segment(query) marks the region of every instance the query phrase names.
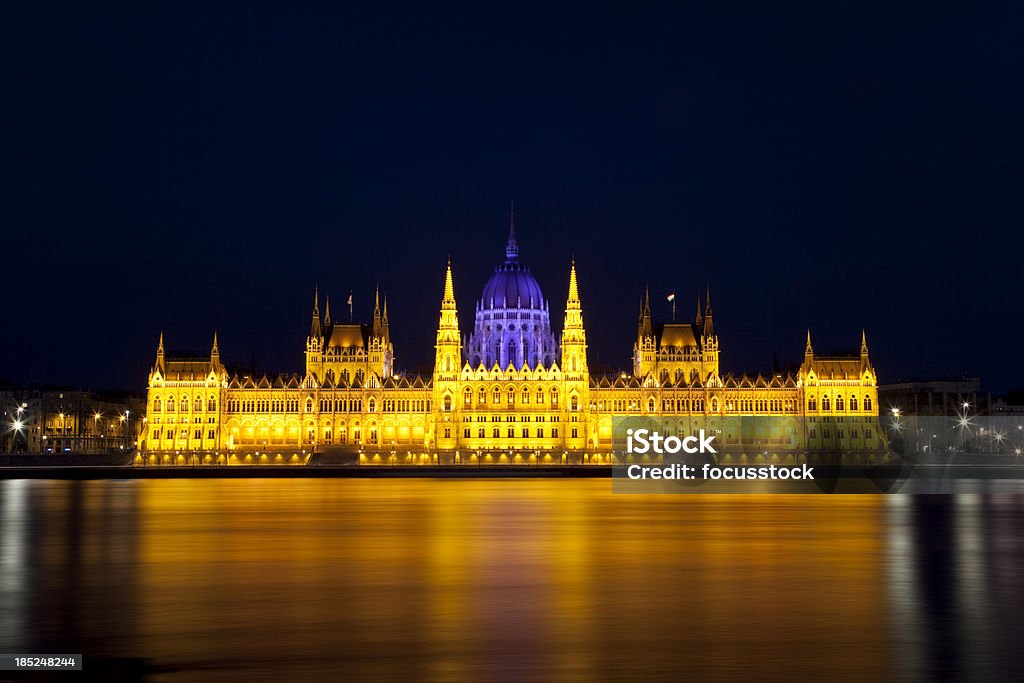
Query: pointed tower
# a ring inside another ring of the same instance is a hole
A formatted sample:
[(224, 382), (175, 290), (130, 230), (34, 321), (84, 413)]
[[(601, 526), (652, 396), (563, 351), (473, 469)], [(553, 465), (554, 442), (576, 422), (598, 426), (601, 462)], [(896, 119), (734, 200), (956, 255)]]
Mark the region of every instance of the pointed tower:
[(700, 330), (703, 329), (703, 321), (701, 305), (699, 294), (698, 293), (696, 303), (696, 307), (695, 324), (696, 328)]
[(325, 328), (330, 328), (332, 324), (330, 308), (330, 300), (329, 295), (326, 297), (325, 308), (325, 315), (323, 320), (323, 324)]
[(706, 291), (705, 305), (703, 319), (698, 330), (700, 334), (701, 358), (700, 374), (705, 381), (710, 375), (719, 376), (719, 361), (720, 357), (719, 342), (713, 323), (713, 314), (710, 291), (710, 286), (708, 285)]
[(315, 289), (314, 298), (314, 303), (312, 315), (312, 320), (310, 334), (310, 338), (317, 338), (322, 337), (322, 326), (319, 309), (318, 300), (318, 285)]
[(638, 332), (633, 354), (634, 376), (641, 378), (655, 369), (656, 363), (656, 353), (657, 341), (654, 334), (652, 317), (649, 298), (649, 287), (645, 287), (638, 323)]
[(456, 378), (461, 366), (461, 336), (459, 328), (456, 303), (454, 293), (452, 270), (450, 260), (447, 268), (436, 342), (435, 371), (435, 378)]
[(218, 371), (220, 367), (220, 357), (217, 332), (215, 330), (213, 337), (210, 360), (211, 369)]
[(158, 370), (161, 374), (165, 374), (165, 355), (163, 333), (161, 330), (159, 337), (158, 348), (156, 354), (155, 370)]
[(645, 287), (645, 291), (643, 309), (641, 319), (641, 325), (640, 336), (645, 338), (648, 337), (653, 337), (653, 331), (652, 318), (649, 297), (649, 287)]
[(868, 348), (866, 341), (866, 333), (862, 328), (862, 336), (860, 348), (860, 357), (862, 362), (866, 364), (868, 360), (869, 355)]
[(390, 345), (389, 323), (387, 295), (385, 295), (383, 307), (382, 324), (382, 332), (384, 341), (386, 345)]
[(311, 374), (318, 378), (323, 378), (323, 369), (324, 329), (320, 316), (318, 293), (318, 287), (315, 288), (311, 328), (306, 344), (306, 371), (307, 375)]
[(565, 319), (561, 342), (561, 363), (565, 416), (563, 420), (568, 423), (564, 436), (565, 448), (578, 449), (591, 445), (587, 416), (589, 415), (589, 376), (586, 351), (587, 347), (574, 261), (570, 270), (569, 288), (565, 312)]
[(458, 447), (459, 429), (458, 419), (459, 405), (459, 374), (461, 367), (461, 352), (462, 348), (453, 283), (451, 262), (449, 258), (446, 272), (444, 290), (442, 298), (435, 348), (435, 361), (433, 375), (433, 395), (434, 407), (432, 411), (434, 440), (437, 448), (450, 450)]
[(565, 312), (565, 321), (561, 341), (562, 359), (561, 365), (563, 372), (575, 377), (587, 375), (586, 338), (583, 322), (581, 304), (579, 297), (575, 266), (574, 261), (571, 266), (569, 289)]
[(805, 364), (809, 365), (813, 361), (814, 353), (811, 340), (811, 335), (809, 327), (807, 331), (805, 350)]
[(712, 306), (710, 292), (710, 286), (708, 285), (706, 293), (706, 303), (703, 324), (703, 335), (708, 338), (715, 337), (713, 322)]
[(375, 289), (375, 303), (373, 315), (372, 334), (373, 337), (378, 338), (382, 336), (382, 317), (380, 301), (379, 285)]

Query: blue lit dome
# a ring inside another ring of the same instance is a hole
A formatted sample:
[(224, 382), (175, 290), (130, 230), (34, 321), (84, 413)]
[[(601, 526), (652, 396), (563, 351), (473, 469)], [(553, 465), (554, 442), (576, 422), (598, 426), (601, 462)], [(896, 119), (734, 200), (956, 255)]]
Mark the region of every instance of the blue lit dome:
[(558, 350), (550, 326), (548, 304), (544, 299), (540, 286), (527, 267), (519, 262), (519, 250), (514, 230), (514, 224), (510, 224), (510, 231), (503, 264), (499, 265), (486, 284), (476, 308), (474, 329), (465, 347), (466, 357), (471, 366), (491, 368), (496, 365), (503, 369), (511, 366), (516, 368), (544, 366), (549, 367), (556, 358)]
[(494, 309), (539, 309), (543, 307), (543, 297), (539, 284), (526, 266), (510, 260), (496, 268), (494, 273), (484, 287), (480, 302), (482, 307)]

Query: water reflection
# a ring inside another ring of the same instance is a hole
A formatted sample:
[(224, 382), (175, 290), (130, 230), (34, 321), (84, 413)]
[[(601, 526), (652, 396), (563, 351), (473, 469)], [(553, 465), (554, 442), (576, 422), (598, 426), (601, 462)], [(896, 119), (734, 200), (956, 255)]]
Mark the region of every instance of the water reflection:
[(0, 481), (0, 651), (80, 651), (95, 657), (140, 658), (139, 674), (153, 680), (318, 680), (331, 676), (354, 680), (633, 681), (690, 676), (705, 679), (879, 679), (987, 678), (1009, 675), (1022, 663), (1014, 637), (1021, 624), (1024, 507), (1018, 496), (612, 496), (608, 480), (457, 481), (296, 479), (57, 482)]

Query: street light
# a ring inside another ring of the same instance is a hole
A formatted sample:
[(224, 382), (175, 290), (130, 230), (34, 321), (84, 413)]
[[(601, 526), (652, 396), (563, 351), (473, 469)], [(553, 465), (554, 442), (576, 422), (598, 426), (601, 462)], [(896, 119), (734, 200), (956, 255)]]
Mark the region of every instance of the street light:
[(18, 434), (21, 432), (24, 427), (24, 422), (20, 419), (15, 419), (12, 423), (12, 438), (11, 451), (14, 452), (16, 451), (16, 446)]

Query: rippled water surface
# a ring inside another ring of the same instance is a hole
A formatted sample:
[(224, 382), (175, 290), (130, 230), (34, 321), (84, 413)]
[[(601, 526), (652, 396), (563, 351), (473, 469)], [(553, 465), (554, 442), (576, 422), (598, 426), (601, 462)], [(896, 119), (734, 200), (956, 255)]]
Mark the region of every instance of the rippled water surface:
[(160, 681), (285, 680), (570, 681), (607, 680), (906, 680), (1018, 678), (1024, 665), (1024, 498), (1012, 495), (908, 496), (613, 496), (609, 480), (479, 480), (235, 479), (231, 480), (0, 481), (0, 652), (83, 652), (88, 667), (112, 677)]

